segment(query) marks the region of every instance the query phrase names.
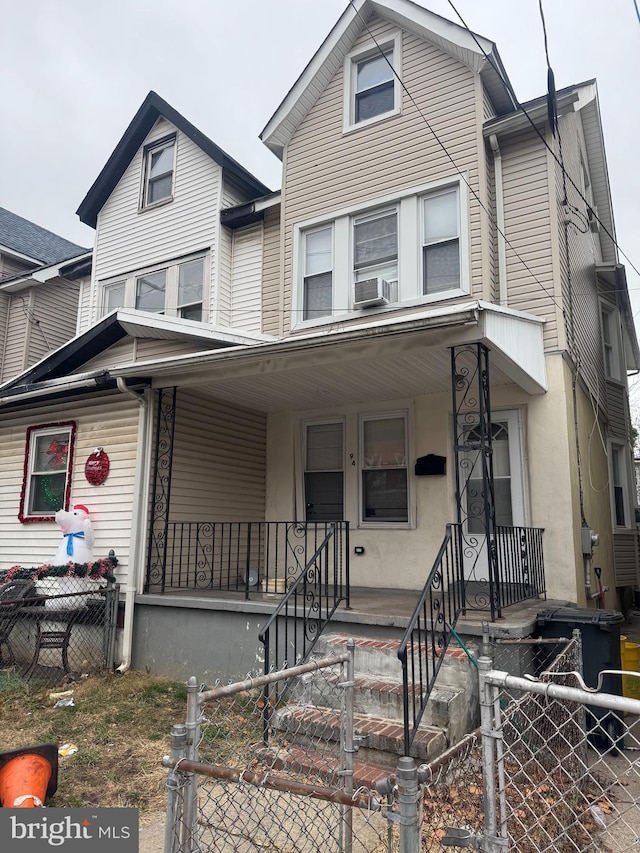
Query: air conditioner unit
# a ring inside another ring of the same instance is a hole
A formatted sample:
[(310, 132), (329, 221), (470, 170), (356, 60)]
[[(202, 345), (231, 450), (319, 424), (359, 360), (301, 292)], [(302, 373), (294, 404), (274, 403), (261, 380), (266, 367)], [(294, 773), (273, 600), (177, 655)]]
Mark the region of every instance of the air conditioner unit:
[(378, 306), (387, 304), (392, 301), (391, 290), (392, 286), (390, 282), (380, 277), (377, 277), (355, 282), (354, 289), (354, 301), (353, 305), (354, 309)]
[(600, 223), (598, 218), (597, 209), (595, 206), (589, 206), (587, 209), (587, 216), (590, 230), (594, 233), (598, 233), (600, 230)]

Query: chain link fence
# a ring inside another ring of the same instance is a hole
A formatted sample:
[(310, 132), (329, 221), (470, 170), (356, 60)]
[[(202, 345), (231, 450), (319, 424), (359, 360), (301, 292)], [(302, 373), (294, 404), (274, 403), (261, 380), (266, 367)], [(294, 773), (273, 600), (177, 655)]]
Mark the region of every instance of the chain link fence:
[(115, 584), (104, 585), (81, 577), (64, 577), (33, 580), (10, 580), (0, 585), (0, 675), (9, 674), (14, 682), (17, 676), (28, 683), (55, 686), (100, 672), (113, 670), (114, 662), (119, 587)]
[[(208, 690), (200, 690), (191, 678), (186, 724), (172, 729), (172, 754), (164, 760), (170, 768), (165, 852), (172, 853), (223, 851), (345, 851), (368, 853), (398, 850), (398, 829), (392, 818), (395, 775), (387, 783), (388, 795), (376, 792), (375, 782), (393, 771), (356, 762), (353, 719), (353, 649), (344, 654)], [(415, 794), (412, 814), (417, 815)]]

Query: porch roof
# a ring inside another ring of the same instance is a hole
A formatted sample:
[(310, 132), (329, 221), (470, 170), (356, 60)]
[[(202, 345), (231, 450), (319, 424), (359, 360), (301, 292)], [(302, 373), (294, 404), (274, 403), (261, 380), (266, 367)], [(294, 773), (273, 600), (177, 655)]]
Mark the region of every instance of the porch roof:
[(109, 370), (111, 377), (147, 377), (155, 387), (193, 387), (220, 400), (261, 411), (275, 411), (292, 408), (305, 409), (375, 400), (398, 399), (426, 393), (448, 392), (452, 384), (449, 347), (481, 342), (490, 349), (491, 383), (495, 385), (515, 383), (531, 394), (545, 393), (546, 383), (542, 330), (544, 320), (524, 313), (478, 301), (378, 321), (375, 325), (332, 326), (328, 329), (269, 342), (127, 364)]

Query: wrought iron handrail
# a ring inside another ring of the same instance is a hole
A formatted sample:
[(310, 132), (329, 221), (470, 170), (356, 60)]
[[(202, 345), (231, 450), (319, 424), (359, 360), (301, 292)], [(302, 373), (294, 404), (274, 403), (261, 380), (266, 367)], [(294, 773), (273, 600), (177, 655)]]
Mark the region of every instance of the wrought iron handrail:
[(349, 582), (347, 561), (347, 576), (343, 579), (342, 562), (338, 557), (338, 552), (342, 545), (341, 538), (336, 534), (341, 530), (345, 530), (345, 542), (347, 554), (349, 549), (348, 538), (349, 530), (347, 522), (327, 524), (328, 532), (267, 621), (259, 635), (259, 639), (264, 648), (264, 671), (266, 675), (273, 669), (277, 670), (285, 666), (304, 662), (342, 600), (349, 606)]
[(410, 748), (423, 715), (438, 673), (459, 615), (464, 607), (464, 592), (463, 571), (460, 548), (459, 525), (447, 524), (445, 536), (397, 652), (402, 665), (403, 682), (404, 736), (405, 755), (410, 755)]

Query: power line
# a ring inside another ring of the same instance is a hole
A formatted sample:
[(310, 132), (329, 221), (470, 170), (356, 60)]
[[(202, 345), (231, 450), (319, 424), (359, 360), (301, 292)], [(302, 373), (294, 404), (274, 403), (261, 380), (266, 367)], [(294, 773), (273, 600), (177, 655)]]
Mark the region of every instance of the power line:
[(606, 226), (598, 216), (597, 212), (584, 196), (581, 190), (573, 180), (556, 154), (550, 146), (524, 106), (516, 98), (513, 88), (504, 78), (501, 71), (492, 59), (486, 52), (451, 0), (447, 1), (486, 59), (496, 72), (506, 91), (511, 96), (519, 111), (523, 113), (536, 133), (561, 169), (563, 178), (569, 181), (580, 197), (584, 201), (591, 216), (600, 226), (633, 270), (640, 276), (640, 270), (623, 250)]
[(429, 122), (404, 82), (384, 52), (373, 34), (366, 21), (354, 4), (353, 0), (348, 1), (362, 22), (377, 49), (389, 66), (392, 72), (419, 115), (453, 166), (458, 175), (466, 185), (473, 196), (493, 224), (500, 235), (535, 281), (564, 316), (564, 308), (557, 301), (554, 295), (539, 279), (515, 247), (500, 228), (494, 216), (484, 203), (465, 175), (458, 166), (454, 159)]

